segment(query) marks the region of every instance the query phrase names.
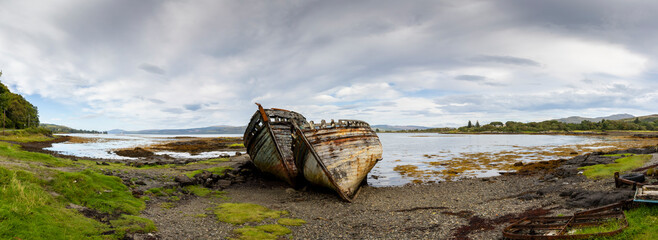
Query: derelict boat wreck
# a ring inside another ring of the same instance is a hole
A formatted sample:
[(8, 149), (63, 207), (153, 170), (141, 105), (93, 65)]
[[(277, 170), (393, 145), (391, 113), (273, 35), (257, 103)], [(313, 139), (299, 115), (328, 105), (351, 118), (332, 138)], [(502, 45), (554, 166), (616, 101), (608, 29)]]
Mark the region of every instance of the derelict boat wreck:
[(370, 171), (382, 157), (383, 150), (379, 138), (366, 122), (355, 120), (339, 120), (336, 124), (333, 120), (328, 125), (323, 119), (321, 124), (315, 125), (312, 121), (296, 129), (294, 137), (294, 147), (295, 157), (302, 160), (302, 172), (305, 179), (310, 183), (332, 189), (338, 193), (341, 198), (350, 202), (356, 197), (361, 186)]
[(259, 110), (252, 116), (244, 135), (244, 144), (253, 163), (260, 171), (271, 174), (295, 187), (308, 183), (332, 189), (338, 193), (341, 198), (347, 201), (352, 201), (357, 195), (369, 172), (382, 157), (382, 147), (377, 135), (366, 122), (355, 120), (343, 120), (327, 123), (323, 120), (319, 125), (308, 121), (300, 114), (295, 112), (281, 109), (265, 109), (258, 103)]
[(265, 109), (259, 104), (257, 104), (259, 109), (252, 117), (248, 125), (243, 138), (244, 144), (251, 159), (254, 164), (259, 170), (271, 174), (293, 186), (298, 186), (299, 171), (293, 154), (292, 141), (292, 135), (295, 129), (293, 125), (301, 125), (306, 123), (305, 119), (301, 114), (291, 111), (280, 109)]

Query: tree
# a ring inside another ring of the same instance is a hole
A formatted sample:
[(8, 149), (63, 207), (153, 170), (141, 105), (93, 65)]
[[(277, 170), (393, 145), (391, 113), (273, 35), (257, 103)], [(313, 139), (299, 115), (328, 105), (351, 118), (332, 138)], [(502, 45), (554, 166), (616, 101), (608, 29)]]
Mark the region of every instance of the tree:
[(479, 121), (476, 120), (475, 128), (476, 126), (476, 128), (480, 128), (480, 126)]
[(493, 121), (495, 122), (491, 122), (490, 125), (497, 127), (502, 127), (504, 124), (502, 122), (498, 121)]
[(467, 128), (472, 128), (473, 127), (471, 122), (469, 119), (467, 126)]
[(637, 116), (634, 121), (635, 124), (639, 124), (640, 122), (639, 118)]

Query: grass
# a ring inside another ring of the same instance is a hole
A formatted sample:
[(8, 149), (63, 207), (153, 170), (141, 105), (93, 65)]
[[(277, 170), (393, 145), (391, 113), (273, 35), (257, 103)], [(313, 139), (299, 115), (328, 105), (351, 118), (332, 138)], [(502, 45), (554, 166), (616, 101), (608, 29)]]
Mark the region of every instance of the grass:
[(278, 237), (291, 233), (291, 230), (283, 226), (276, 224), (267, 224), (269, 225), (254, 226), (256, 227), (247, 226), (242, 228), (236, 229), (232, 232), (239, 235), (237, 239), (246, 240), (275, 240), (280, 238)]
[(190, 178), (192, 178), (196, 175), (205, 171), (208, 171), (214, 174), (219, 175), (224, 175), (225, 171), (233, 169), (231, 167), (223, 166), (219, 167), (215, 167), (204, 169), (202, 169), (186, 173), (184, 174), (186, 175)]
[(148, 233), (157, 231), (157, 228), (152, 220), (136, 216), (126, 215), (122, 215), (119, 219), (115, 220), (111, 220), (110, 223), (115, 229), (115, 235), (119, 236), (123, 236), (128, 233)]
[(641, 166), (652, 158), (652, 155), (635, 155), (616, 159), (614, 163), (606, 164), (600, 164), (578, 168), (582, 170), (584, 175), (592, 179), (599, 179), (613, 176), (615, 171), (620, 173), (641, 167)]
[(607, 154), (602, 156), (609, 157), (625, 157), (632, 156), (635, 154), (629, 153), (626, 153), (622, 154)]
[(54, 139), (50, 130), (42, 128), (26, 128), (28, 129), (6, 130), (4, 131), (5, 135), (2, 135), (2, 131), (0, 131), (0, 140), (4, 141), (25, 142), (34, 142), (49, 141)]
[(54, 167), (60, 167), (73, 166), (73, 161), (69, 160), (70, 159), (57, 158), (47, 154), (23, 151), (19, 145), (12, 144), (5, 142), (0, 142), (0, 156), (23, 161), (32, 162), (38, 162), (42, 163), (47, 166)]
[(234, 224), (243, 224), (247, 222), (260, 222), (268, 218), (276, 219), (283, 215), (289, 214), (287, 211), (275, 211), (260, 205), (248, 203), (225, 203), (217, 206), (213, 210), (218, 220), (224, 222)]
[(74, 210), (66, 208), (66, 203), (58, 200), (46, 191), (42, 186), (46, 183), (29, 172), (18, 170), (11, 170), (0, 167), (0, 239), (102, 239), (101, 234), (110, 228), (106, 225), (86, 217)]
[(134, 197), (126, 186), (122, 182), (120, 178), (112, 176), (108, 176), (89, 170), (85, 170), (81, 172), (62, 172), (56, 175), (50, 183), (53, 189), (69, 201), (79, 205), (83, 205), (101, 212), (108, 213), (113, 213), (118, 212), (132, 214), (137, 214), (145, 208), (145, 202), (141, 199)]
[(598, 226), (587, 227), (575, 229), (574, 230), (573, 232), (569, 232), (569, 235), (588, 234), (592, 234), (603, 233), (612, 231), (616, 230), (620, 228), (620, 220), (616, 219), (611, 219)]
[(652, 205), (646, 205), (631, 210), (625, 211), (629, 227), (623, 230), (623, 232), (617, 235), (609, 237), (592, 238), (599, 240), (641, 240), (658, 239), (658, 206)]
[(300, 226), (307, 223), (306, 222), (306, 221), (302, 219), (281, 218), (280, 218), (277, 222), (279, 224), (289, 226)]

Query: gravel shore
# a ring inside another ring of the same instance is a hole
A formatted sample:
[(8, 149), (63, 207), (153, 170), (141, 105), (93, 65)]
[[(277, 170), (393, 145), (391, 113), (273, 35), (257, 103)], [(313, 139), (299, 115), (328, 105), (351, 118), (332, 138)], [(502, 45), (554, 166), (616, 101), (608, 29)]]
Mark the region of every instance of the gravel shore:
[[(322, 189), (308, 188), (301, 190), (295, 190), (278, 181), (260, 176), (249, 176), (243, 183), (235, 183), (225, 189), (227, 199), (191, 197), (182, 199), (171, 209), (159, 207), (157, 202), (150, 203), (143, 216), (154, 220), (159, 230), (156, 236), (162, 239), (214, 239), (232, 237), (232, 230), (239, 226), (218, 222), (210, 209), (217, 204), (228, 202), (245, 202), (258, 204), (272, 209), (290, 211), (289, 217), (304, 219), (307, 224), (290, 228), (294, 239), (502, 239), (501, 230), (510, 223), (524, 216), (554, 216), (560, 214), (568, 215), (578, 211), (619, 201), (632, 196), (632, 191), (627, 188), (615, 188), (613, 179), (591, 180), (577, 173), (577, 166), (615, 161), (599, 155), (589, 154), (567, 160), (553, 172), (539, 172), (528, 175), (506, 175), (488, 178), (464, 179), (459, 181), (391, 187), (376, 187), (364, 186), (355, 201), (351, 203), (344, 202), (333, 193)], [(658, 160), (657, 154), (653, 152), (653, 162)]]

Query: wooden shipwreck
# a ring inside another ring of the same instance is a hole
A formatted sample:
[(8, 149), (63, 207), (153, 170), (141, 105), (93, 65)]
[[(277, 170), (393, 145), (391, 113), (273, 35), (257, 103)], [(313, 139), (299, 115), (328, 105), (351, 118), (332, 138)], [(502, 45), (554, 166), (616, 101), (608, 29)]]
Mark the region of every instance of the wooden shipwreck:
[(323, 119), (321, 124), (315, 125), (312, 121), (298, 128), (294, 136), (295, 156), (300, 162), (304, 178), (310, 183), (326, 187), (335, 190), (343, 200), (352, 201), (356, 196), (367, 175), (377, 162), (382, 159), (382, 147), (378, 137), (366, 122), (355, 120), (340, 120), (336, 122), (332, 121), (327, 124)]
[(329, 188), (337, 192), (341, 198), (347, 201), (352, 201), (356, 196), (367, 175), (377, 162), (382, 159), (382, 147), (378, 137), (366, 122), (355, 120), (343, 120), (327, 123), (323, 120), (319, 125), (308, 121), (300, 114), (295, 112), (281, 109), (265, 109), (257, 103), (259, 109), (252, 117), (244, 135), (244, 144), (253, 163), (260, 171), (269, 173), (285, 181), (294, 187), (309, 183)]
[(261, 105), (257, 103), (258, 109), (251, 119), (244, 134), (244, 144), (251, 159), (254, 164), (259, 170), (271, 174), (288, 183), (292, 186), (297, 186), (298, 182), (299, 172), (293, 153), (292, 136), (295, 130), (295, 125), (301, 125), (306, 124), (305, 118), (300, 114), (295, 112), (282, 109), (264, 109)]

